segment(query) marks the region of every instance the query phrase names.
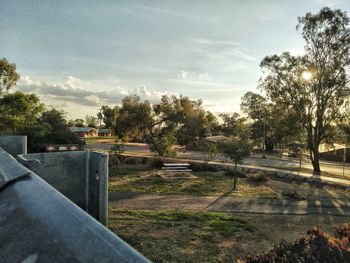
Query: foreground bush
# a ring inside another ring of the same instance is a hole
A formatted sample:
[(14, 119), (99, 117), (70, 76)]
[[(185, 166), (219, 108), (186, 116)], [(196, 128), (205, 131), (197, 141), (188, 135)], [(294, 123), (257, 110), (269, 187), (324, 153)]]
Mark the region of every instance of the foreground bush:
[(350, 262), (350, 225), (347, 224), (341, 227), (335, 227), (334, 235), (328, 235), (327, 233), (323, 232), (317, 227), (314, 229), (307, 232), (308, 236), (297, 241), (294, 244), (282, 241), (266, 254), (259, 254), (254, 257), (250, 257), (245, 260), (238, 260), (238, 262), (255, 263), (299, 263), (303, 262), (314, 263), (335, 263)]

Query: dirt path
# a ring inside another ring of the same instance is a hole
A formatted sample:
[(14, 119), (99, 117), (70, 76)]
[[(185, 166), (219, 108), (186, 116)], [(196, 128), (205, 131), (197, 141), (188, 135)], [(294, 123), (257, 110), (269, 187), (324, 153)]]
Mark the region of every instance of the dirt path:
[(240, 198), (235, 198), (231, 196), (203, 196), (181, 195), (148, 194), (131, 192), (123, 193), (110, 192), (109, 195), (109, 205), (111, 208), (124, 209), (167, 210), (210, 211), (240, 213), (284, 214), (296, 215), (319, 214), (323, 214), (343, 216), (350, 216), (350, 202), (334, 199), (306, 200), (301, 201), (281, 199), (262, 199)]

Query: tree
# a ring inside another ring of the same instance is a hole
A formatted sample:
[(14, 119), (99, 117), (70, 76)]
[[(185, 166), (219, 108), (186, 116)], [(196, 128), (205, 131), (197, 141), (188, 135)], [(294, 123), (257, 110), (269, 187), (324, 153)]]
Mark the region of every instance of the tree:
[(22, 128), (26, 127), (31, 126), (37, 123), (37, 119), (44, 110), (44, 106), (36, 95), (32, 94), (25, 94), (21, 92), (17, 91), (18, 92), (6, 94), (2, 97), (0, 97), (0, 130), (13, 133), (18, 133)]
[(122, 106), (119, 111), (116, 121), (115, 133), (119, 138), (123, 138), (124, 140), (139, 141), (144, 141), (150, 133), (150, 131), (153, 126), (154, 121), (152, 117), (152, 109), (151, 104), (147, 101), (141, 101), (139, 96), (135, 95), (131, 95), (124, 98), (122, 102)]
[(98, 122), (97, 117), (90, 115), (86, 115), (85, 118), (85, 122), (88, 127), (90, 127), (97, 128), (98, 124)]
[[(114, 156), (112, 157), (115, 157), (115, 161), (113, 162), (112, 163), (116, 164), (117, 168), (118, 169), (119, 169), (119, 165), (121, 160), (122, 160), (122, 155), (125, 151), (125, 145), (116, 140), (114, 145), (111, 148), (111, 152)], [(110, 163), (111, 165), (111, 161), (114, 159), (110, 159)]]
[(40, 124), (49, 126), (48, 132), (45, 135), (42, 141), (42, 144), (81, 144), (81, 140), (74, 134), (70, 132), (67, 122), (66, 118), (66, 114), (64, 111), (55, 109), (56, 108), (51, 108), (51, 109), (44, 111), (38, 121)]
[(270, 150), (274, 147), (267, 147), (267, 136), (268, 118), (270, 114), (269, 111), (269, 105), (266, 98), (259, 94), (251, 92), (247, 92), (241, 99), (241, 108), (243, 112), (247, 114), (249, 118), (253, 120), (252, 127), (252, 138), (260, 147), (262, 144), (262, 148), (264, 151), (268, 149)]
[(16, 71), (16, 65), (14, 64), (9, 63), (7, 59), (6, 58), (2, 58), (1, 60), (0, 58), (0, 95), (2, 95), (4, 89), (7, 93), (12, 86), (16, 85), (16, 82), (19, 80), (20, 76)]
[(20, 133), (27, 135), (28, 139), (28, 152), (39, 152), (45, 150), (45, 145), (50, 144), (74, 144), (83, 145), (83, 141), (76, 135), (70, 132), (67, 122), (65, 118), (66, 112), (52, 108), (43, 112), (40, 117), (37, 118), (37, 122), (33, 125), (27, 126), (22, 129)]
[(249, 117), (254, 120), (259, 120), (263, 121), (269, 114), (268, 103), (266, 98), (259, 94), (252, 92), (248, 92), (244, 94), (244, 95), (241, 99), (241, 109), (244, 113), (248, 114)]
[(248, 124), (247, 123), (247, 119), (243, 117), (242, 117), (237, 113), (233, 113), (232, 115), (228, 114), (221, 114), (219, 115), (223, 122), (220, 126), (220, 129), (222, 133), (226, 136), (238, 136), (243, 133), (250, 133), (250, 128)]
[(227, 158), (231, 159), (234, 163), (234, 178), (233, 189), (236, 189), (237, 185), (237, 167), (238, 165), (244, 158), (249, 156), (252, 149), (252, 145), (249, 140), (247, 136), (242, 136), (244, 137), (234, 137), (229, 141), (223, 141), (219, 143), (219, 148), (224, 154)]
[(212, 113), (203, 109), (201, 100), (191, 100), (187, 97), (180, 95), (179, 97), (173, 96), (163, 96), (160, 104), (154, 105), (155, 120), (153, 128), (158, 129), (172, 133), (175, 135), (178, 142), (183, 145), (191, 144), (195, 145), (199, 138), (204, 138), (211, 134), (212, 130), (218, 125), (216, 118)]
[(176, 157), (176, 151), (170, 147), (174, 144), (176, 143), (176, 139), (174, 135), (170, 133), (165, 133), (164, 135), (160, 134), (156, 136), (152, 135), (150, 139), (150, 147), (151, 151), (156, 153), (161, 157)]
[(118, 115), (119, 109), (119, 107), (117, 106), (113, 108), (105, 105), (101, 107), (101, 113), (100, 111), (97, 115), (99, 120), (103, 120), (104, 126), (107, 129), (113, 129), (115, 126), (116, 119)]
[(75, 119), (74, 122), (74, 127), (85, 127), (85, 121), (82, 119)]
[(350, 47), (350, 38), (349, 19), (344, 11), (322, 8), (318, 14), (307, 13), (304, 17), (298, 17), (298, 28), (306, 42), (305, 55), (296, 57), (285, 52), (280, 56), (275, 55), (265, 57), (260, 65), (265, 75), (260, 81), (260, 87), (266, 91), (267, 95), (274, 103), (284, 105), (295, 112), (306, 131), (307, 143), (315, 175), (321, 173), (319, 162), (319, 145), (326, 137), (333, 124), (340, 119), (344, 111), (344, 107), (349, 97), (350, 92), (349, 85)]
[(200, 150), (203, 154), (205, 156), (204, 159), (206, 166), (207, 166), (210, 161), (214, 160), (217, 155), (219, 152), (218, 148), (216, 144), (212, 143), (206, 141), (206, 142), (201, 143), (199, 147)]
[(264, 145), (265, 150), (273, 150), (277, 145), (284, 146), (296, 141), (300, 141), (303, 137), (302, 127), (295, 111), (279, 103), (274, 103), (268, 102), (267, 98), (259, 94), (251, 92), (247, 92), (242, 98), (241, 108), (244, 113), (248, 114), (248, 117), (253, 120), (251, 127), (251, 139), (259, 145)]

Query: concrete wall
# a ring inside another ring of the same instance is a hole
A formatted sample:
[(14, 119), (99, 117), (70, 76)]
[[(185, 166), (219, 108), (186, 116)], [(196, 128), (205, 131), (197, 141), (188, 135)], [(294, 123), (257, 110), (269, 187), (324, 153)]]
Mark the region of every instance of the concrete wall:
[(88, 213), (105, 225), (107, 225), (108, 213), (108, 192), (107, 188), (108, 176), (108, 155), (100, 153), (82, 151), (77, 151), (73, 152), (38, 153), (34, 154), (20, 155), (17, 157), (18, 161), (37, 174), (48, 183)]
[[(149, 263), (149, 261), (101, 224), (95, 220), (41, 178), (18, 162), (14, 157), (10, 155), (0, 147), (0, 262), (84, 262), (88, 263), (103, 262)], [(101, 179), (100, 173), (103, 169), (107, 158), (92, 152), (87, 166), (92, 168)], [(39, 166), (40, 170), (45, 174), (45, 169)], [(45, 156), (45, 162), (54, 156), (49, 157)], [(62, 162), (66, 158), (59, 157)]]
[(5, 151), (13, 156), (17, 156), (19, 154), (27, 154), (27, 136), (0, 136), (0, 147), (2, 147)]

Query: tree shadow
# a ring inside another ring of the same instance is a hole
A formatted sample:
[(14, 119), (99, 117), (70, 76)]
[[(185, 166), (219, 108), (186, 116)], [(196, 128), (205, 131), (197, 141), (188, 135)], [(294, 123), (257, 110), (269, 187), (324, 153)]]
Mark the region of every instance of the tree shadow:
[(227, 196), (236, 189), (232, 188), (229, 188), (231, 189), (229, 190), (228, 191), (224, 193), (220, 196), (210, 203), (205, 207), (198, 211), (198, 213), (205, 211), (207, 209), (222, 199)]

